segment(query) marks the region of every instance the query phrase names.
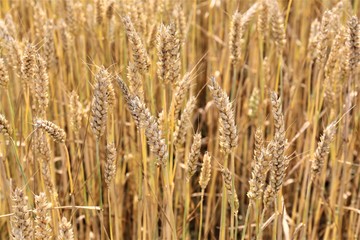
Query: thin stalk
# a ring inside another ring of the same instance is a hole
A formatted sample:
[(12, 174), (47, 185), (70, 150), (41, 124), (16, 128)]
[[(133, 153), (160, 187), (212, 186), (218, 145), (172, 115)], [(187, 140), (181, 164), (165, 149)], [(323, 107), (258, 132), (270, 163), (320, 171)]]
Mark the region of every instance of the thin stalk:
[(259, 226), (260, 226), (259, 230), (259, 234), (258, 232), (256, 239), (258, 240), (262, 239), (262, 234), (263, 232), (262, 227), (265, 215), (265, 213), (267, 209), (265, 207), (262, 212), (260, 221)]
[(244, 240), (246, 235), (246, 231), (248, 226), (250, 213), (251, 211), (252, 205), (251, 201), (250, 201), (248, 206), (246, 214), (245, 219), (244, 227), (243, 228), (241, 240)]
[(230, 160), (232, 177), (231, 190), (232, 194), (233, 192), (231, 199), (231, 217), (230, 215), (231, 223), (231, 229), (230, 234), (231, 232), (230, 238), (233, 239), (234, 239), (234, 232), (236, 237), (237, 232), (236, 229), (238, 229), (234, 227), (234, 215), (235, 217), (234, 210), (234, 202), (235, 186), (234, 182), (235, 170), (235, 162), (234, 151), (232, 151), (231, 153)]
[(113, 233), (112, 229), (113, 229), (112, 225), (111, 208), (111, 199), (110, 188), (108, 192), (108, 196), (109, 212), (109, 222), (110, 234), (110, 238), (111, 240), (115, 238), (113, 238)]
[(202, 189), (201, 194), (200, 211), (200, 215), (199, 230), (198, 240), (201, 240), (202, 229), (203, 213), (203, 203), (204, 189)]
[(277, 232), (278, 216), (278, 203), (277, 194), (274, 200), (275, 206), (275, 215), (272, 234), (272, 238), (273, 240), (277, 240)]
[[(237, 66), (233, 65), (232, 83), (231, 90), (230, 99), (233, 100), (235, 98), (234, 93), (235, 95), (236, 85), (236, 67)], [(241, 90), (239, 90), (239, 93), (241, 93)]]
[(186, 222), (189, 208), (190, 198), (189, 194), (190, 194), (189, 190), (190, 186), (190, 181), (189, 183), (185, 182), (185, 196), (186, 196), (184, 209), (183, 224), (183, 228), (182, 239), (186, 239), (187, 231), (187, 224)]
[[(227, 192), (225, 187), (223, 184), (222, 191), (222, 198), (221, 207), (220, 232), (219, 239), (225, 239), (226, 229), (226, 215), (227, 197)], [(228, 163), (228, 158), (225, 158), (225, 161), (224, 166), (227, 167)]]
[[(144, 191), (146, 192), (141, 194), (146, 195), (147, 184), (145, 181), (146, 181), (147, 171), (147, 156), (146, 139), (145, 132), (142, 128), (140, 131), (142, 157), (143, 163), (144, 179)], [(146, 234), (146, 217), (143, 217), (143, 224), (142, 229), (143, 227), (143, 233)], [(143, 176), (142, 177), (141, 167), (139, 174), (141, 175), (141, 179)], [(145, 237), (144, 235), (143, 237)]]
[(96, 144), (96, 158), (98, 170), (98, 174), (99, 188), (99, 195), (100, 193), (99, 198), (100, 206), (101, 210), (103, 208), (102, 191), (102, 185), (101, 168), (100, 160), (99, 149), (99, 142), (97, 139)]
[(305, 198), (305, 205), (303, 213), (303, 223), (305, 227), (305, 229), (302, 233), (301, 239), (306, 239), (306, 234), (303, 234), (306, 232), (308, 219), (309, 205), (310, 199), (310, 195), (312, 183), (312, 180), (309, 179), (309, 181), (307, 187)]
[[(101, 211), (100, 216), (100, 220), (102, 224), (103, 221), (103, 206), (102, 185), (101, 168), (99, 152), (99, 140), (96, 140), (96, 160), (98, 169), (98, 173), (99, 189), (99, 199)], [(103, 227), (101, 227), (101, 237), (103, 237), (104, 236)]]

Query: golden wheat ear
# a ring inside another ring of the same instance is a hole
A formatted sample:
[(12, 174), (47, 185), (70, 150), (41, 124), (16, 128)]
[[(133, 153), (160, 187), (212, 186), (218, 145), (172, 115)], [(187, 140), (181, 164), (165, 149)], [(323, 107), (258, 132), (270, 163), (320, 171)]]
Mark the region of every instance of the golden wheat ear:
[(9, 79), (9, 77), (7, 69), (5, 65), (4, 60), (3, 58), (0, 58), (0, 88), (6, 89), (8, 85)]
[(74, 235), (72, 226), (71, 222), (66, 219), (66, 217), (62, 217), (61, 222), (59, 226), (59, 231), (58, 240), (74, 240)]
[(34, 211), (35, 215), (35, 238), (38, 239), (51, 239), (53, 236), (52, 230), (50, 226), (51, 221), (51, 217), (49, 213), (49, 209), (51, 209), (51, 203), (48, 202), (46, 195), (44, 192), (39, 193), (41, 194), (35, 196), (35, 203), (36, 207)]
[(333, 140), (336, 132), (335, 124), (337, 123), (333, 122), (328, 125), (324, 131), (322, 136), (320, 137), (320, 141), (318, 142), (318, 146), (315, 152), (311, 167), (311, 178), (314, 180), (316, 176), (320, 173), (324, 162), (329, 153), (330, 149), (330, 144)]
[(116, 173), (117, 166), (116, 159), (117, 155), (117, 151), (114, 143), (108, 143), (107, 146), (106, 155), (106, 159), (104, 173), (105, 182), (106, 182), (108, 189), (110, 186), (110, 185), (114, 178)]
[(8, 136), (12, 134), (12, 130), (7, 120), (4, 115), (0, 114), (0, 133), (1, 133), (6, 136)]
[(240, 61), (241, 57), (241, 44), (243, 40), (243, 29), (242, 18), (241, 14), (237, 11), (233, 14), (230, 27), (229, 47), (230, 49), (230, 58), (233, 65), (235, 65)]
[(203, 158), (203, 161), (201, 170), (199, 180), (199, 184), (202, 189), (204, 189), (207, 187), (209, 180), (210, 182), (211, 172), (211, 157), (209, 153), (207, 152), (206, 152)]
[(227, 168), (222, 168), (221, 172), (224, 184), (227, 191), (228, 197), (229, 195), (228, 201), (230, 206), (233, 207), (234, 211), (234, 214), (237, 215), (238, 213), (239, 206), (239, 202), (237, 194), (235, 188), (232, 188), (233, 181), (233, 177), (229, 169)]
[(93, 133), (98, 140), (105, 132), (108, 115), (109, 105), (109, 97), (111, 93), (109, 93), (109, 74), (105, 68), (101, 67), (95, 77), (96, 83), (95, 82), (93, 97), (91, 105), (91, 109), (92, 113), (91, 118), (90, 125)]
[(193, 138), (193, 141), (189, 155), (187, 163), (186, 174), (187, 181), (190, 181), (190, 179), (196, 172), (197, 168), (197, 164), (200, 157), (201, 139), (201, 135), (200, 133), (196, 133)]
[(28, 239), (32, 239), (33, 235), (33, 231), (31, 214), (28, 208), (28, 198), (25, 194), (23, 190), (16, 188), (11, 197), (11, 205), (12, 211), (15, 215), (12, 215), (10, 220), (11, 222), (11, 234), (14, 239), (23, 239), (27, 240)]
[(238, 136), (237, 129), (235, 121), (234, 112), (232, 105), (229, 100), (229, 98), (225, 91), (221, 89), (221, 88), (215, 79), (215, 77), (212, 77), (209, 84), (209, 88), (216, 105), (220, 113), (219, 124), (220, 142), (221, 150), (225, 153), (230, 153), (238, 144)]
[(43, 129), (50, 135), (53, 140), (57, 142), (64, 143), (66, 139), (66, 134), (64, 130), (55, 124), (49, 121), (40, 119), (37, 119), (35, 123), (35, 128), (38, 129)]

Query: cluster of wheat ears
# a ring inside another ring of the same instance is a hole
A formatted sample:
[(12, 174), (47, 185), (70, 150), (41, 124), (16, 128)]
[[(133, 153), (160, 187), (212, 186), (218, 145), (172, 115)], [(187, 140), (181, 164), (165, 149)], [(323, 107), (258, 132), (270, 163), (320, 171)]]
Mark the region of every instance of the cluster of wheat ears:
[(0, 0), (0, 239), (294, 239), (360, 239), (360, 53), (359, 0), (178, 0)]

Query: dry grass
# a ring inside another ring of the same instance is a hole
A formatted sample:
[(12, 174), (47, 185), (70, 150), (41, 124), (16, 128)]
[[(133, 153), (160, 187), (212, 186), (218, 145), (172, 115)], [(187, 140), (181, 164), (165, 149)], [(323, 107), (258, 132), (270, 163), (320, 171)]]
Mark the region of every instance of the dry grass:
[(20, 1), (0, 0), (0, 230), (0, 239), (275, 239), (358, 239), (360, 235), (360, 55), (359, 0), (244, 0), (240, 1), (230, 0), (108, 0)]

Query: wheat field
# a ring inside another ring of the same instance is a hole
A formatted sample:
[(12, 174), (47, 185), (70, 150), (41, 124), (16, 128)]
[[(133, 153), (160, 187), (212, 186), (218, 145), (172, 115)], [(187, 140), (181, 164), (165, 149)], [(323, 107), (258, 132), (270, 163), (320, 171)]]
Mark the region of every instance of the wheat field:
[(0, 0), (0, 239), (281, 239), (360, 239), (360, 51), (360, 0), (67, 0)]

